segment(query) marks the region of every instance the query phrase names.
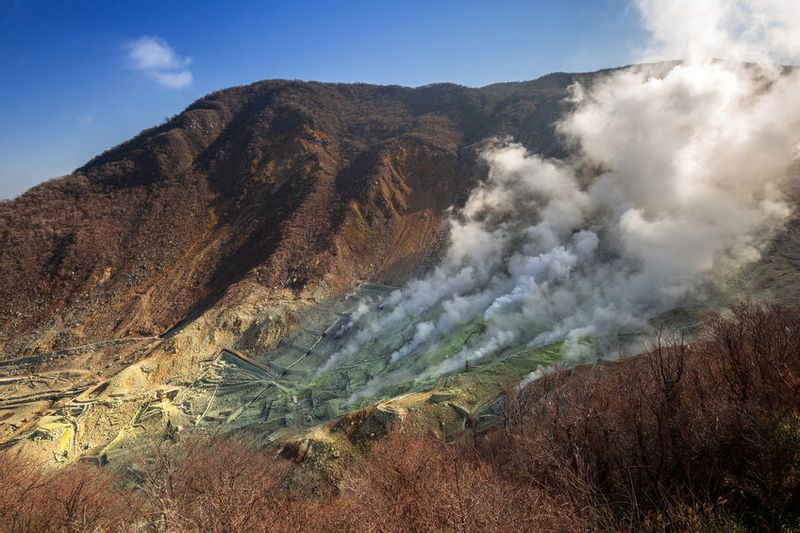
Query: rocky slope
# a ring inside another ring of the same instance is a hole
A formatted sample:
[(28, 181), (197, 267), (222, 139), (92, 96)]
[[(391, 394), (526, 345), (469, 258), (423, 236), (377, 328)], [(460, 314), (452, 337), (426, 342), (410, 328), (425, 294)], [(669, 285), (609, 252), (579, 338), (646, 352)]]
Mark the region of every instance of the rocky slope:
[(462, 200), (482, 171), (475, 158), (476, 147), (492, 137), (511, 135), (536, 152), (553, 155), (562, 153), (553, 130), (569, 85), (581, 76), (556, 74), (531, 82), (502, 84), (476, 89), (446, 84), (418, 88), (270, 81), (219, 91), (199, 100), (174, 118), (99, 156), (69, 176), (40, 185), (0, 207), (0, 346), (13, 355), (64, 347), (112, 337), (159, 334), (223, 301), (229, 306), (254, 289), (279, 298), (302, 298), (318, 289), (340, 293), (361, 278), (399, 280), (434, 254), (441, 237), (444, 211)]
[[(199, 100), (174, 118), (95, 158), (69, 176), (37, 186), (15, 200), (0, 203), (0, 363), (0, 444), (26, 447), (62, 462), (88, 455), (105, 458), (144, 434), (169, 434), (189, 426), (255, 428), (272, 440), (301, 437), (294, 453), (301, 455), (340, 434), (368, 434), (400, 413), (421, 409), (447, 434), (493, 408), (484, 402), (505, 376), (520, 378), (539, 365), (553, 362), (552, 349), (502, 354), (469, 376), (449, 377), (429, 384), (432, 390), (359, 412), (327, 425), (312, 443), (301, 430), (335, 418), (351, 406), (343, 400), (370, 382), (382, 344), (344, 368), (316, 376), (315, 371), (343, 342), (332, 335), (353, 310), (352, 305), (365, 291), (382, 292), (433, 265), (447, 238), (446, 219), (487, 171), (477, 154), (488, 142), (508, 135), (542, 156), (564, 157), (568, 154), (555, 132), (555, 123), (567, 107), (568, 87), (576, 81), (591, 82), (605, 73), (553, 74), (534, 81), (493, 85), (477, 89), (445, 84), (416, 88), (270, 81), (219, 91)], [(797, 300), (796, 262), (800, 256), (800, 234), (793, 224), (743, 282), (749, 291), (774, 288), (785, 302)], [(443, 351), (456, 350), (481, 324), (466, 324)]]

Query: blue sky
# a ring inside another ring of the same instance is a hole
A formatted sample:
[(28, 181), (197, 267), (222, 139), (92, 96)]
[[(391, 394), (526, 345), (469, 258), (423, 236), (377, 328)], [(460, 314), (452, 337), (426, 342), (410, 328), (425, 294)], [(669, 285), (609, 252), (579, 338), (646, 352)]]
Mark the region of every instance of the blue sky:
[(0, 198), (13, 197), (42, 180), (68, 173), (97, 154), (176, 113), (201, 96), (213, 90), (270, 78), (418, 85), (446, 81), (479, 87), (493, 82), (532, 79), (552, 71), (585, 71), (625, 64), (636, 58), (645, 39), (636, 13), (627, 0), (427, 1), (406, 0), (340, 1), (159, 1), (0, 0), (0, 69), (3, 73), (0, 93)]

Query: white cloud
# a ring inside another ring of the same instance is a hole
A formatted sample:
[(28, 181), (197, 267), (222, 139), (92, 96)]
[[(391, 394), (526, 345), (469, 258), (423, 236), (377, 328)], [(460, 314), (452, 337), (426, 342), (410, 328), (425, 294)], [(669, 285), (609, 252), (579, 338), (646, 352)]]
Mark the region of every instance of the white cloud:
[(192, 84), (193, 80), (192, 74), (188, 67), (193, 59), (178, 54), (161, 38), (153, 36), (143, 36), (128, 43), (127, 48), (128, 52), (127, 57), (128, 64), (131, 68), (144, 74), (164, 87), (172, 89), (182, 89)]
[(152, 77), (162, 86), (174, 89), (181, 89), (190, 85), (193, 81), (193, 77), (190, 71), (186, 70), (175, 72), (156, 72), (152, 73)]

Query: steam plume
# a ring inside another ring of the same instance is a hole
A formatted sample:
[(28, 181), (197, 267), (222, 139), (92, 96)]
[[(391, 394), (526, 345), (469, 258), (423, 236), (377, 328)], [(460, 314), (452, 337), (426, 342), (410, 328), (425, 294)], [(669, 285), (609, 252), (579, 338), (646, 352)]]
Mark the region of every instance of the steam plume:
[[(588, 356), (586, 339), (645, 326), (647, 321), (696, 297), (699, 288), (758, 259), (765, 244), (792, 214), (782, 192), (789, 168), (798, 155), (800, 77), (795, 71), (775, 66), (770, 60), (796, 60), (800, 53), (800, 34), (789, 25), (800, 18), (800, 3), (774, 0), (680, 0), (675, 2), (640, 0), (636, 3), (653, 38), (646, 54), (683, 58), (680, 63), (641, 66), (619, 71), (589, 87), (574, 86), (571, 97), (575, 110), (557, 125), (576, 156), (568, 162), (543, 159), (509, 140), (497, 141), (482, 154), (490, 168), (487, 180), (473, 190), (465, 206), (451, 219), (451, 243), (443, 261), (430, 275), (411, 282), (357, 322), (358, 331), (343, 350), (333, 355), (320, 372), (359, 352), (374, 338), (406, 326), (428, 310), (439, 309), (436, 318), (415, 324), (412, 337), (389, 356), (390, 369), (352, 399), (372, 393), (383, 385), (410, 377), (402, 361), (416, 351), (433, 349), (463, 323), (479, 320), (486, 326), (457, 353), (425, 370), (424, 375), (439, 375), (516, 344), (540, 345), (563, 339), (565, 357)], [(730, 62), (713, 59), (726, 54)]]

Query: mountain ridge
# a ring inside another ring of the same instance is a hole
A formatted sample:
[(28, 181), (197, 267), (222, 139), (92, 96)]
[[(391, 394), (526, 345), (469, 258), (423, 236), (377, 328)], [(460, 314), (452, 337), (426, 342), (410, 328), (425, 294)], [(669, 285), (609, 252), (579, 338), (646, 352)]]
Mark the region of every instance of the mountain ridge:
[[(444, 210), (463, 197), (480, 176), (475, 145), (495, 136), (514, 136), (533, 150), (556, 156), (564, 153), (553, 130), (567, 87), (582, 75), (554, 74), (536, 80), (476, 89), (446, 83), (417, 88), (270, 80), (214, 92), (196, 101), (166, 123), (147, 130), (96, 157), (69, 176), (39, 185), (16, 199), (0, 204), (0, 266), (8, 274), (0, 285), (0, 342), (17, 352), (64, 346), (74, 341), (131, 333), (156, 334), (201, 311), (249, 274), (265, 285), (294, 291), (323, 272), (310, 266), (289, 271), (288, 263), (303, 263), (291, 247), (305, 248), (305, 255), (317, 254), (328, 247), (343, 224), (365, 224), (389, 241), (412, 227), (439, 241)], [(362, 269), (351, 259), (333, 267), (353, 271), (333, 277), (349, 278), (340, 287), (376, 274), (403, 279), (402, 265)], [(111, 305), (109, 316), (134, 315), (138, 318), (116, 325), (79, 308)], [(159, 297), (170, 271), (186, 277)], [(364, 251), (358, 253), (370, 255), (366, 263), (376, 263), (387, 250)], [(360, 238), (352, 230), (337, 246), (347, 248)], [(320, 213), (325, 231), (314, 231), (309, 225)], [(420, 241), (409, 252), (436, 253)], [(267, 263), (281, 273), (252, 272)], [(58, 319), (69, 314), (67, 329)], [(145, 301), (155, 295), (156, 305)], [(348, 208), (355, 201), (360, 210)]]
[[(4, 373), (0, 393), (10, 399), (0, 424), (0, 445), (16, 446), (58, 464), (92, 456), (124, 462), (131, 447), (185, 428), (202, 431), (256, 429), (271, 442), (303, 441), (311, 428), (316, 436), (335, 420), (364, 420), (367, 427), (395, 416), (376, 409), (350, 411), (361, 402), (423, 391), (453, 400), (457, 406), (436, 402), (425, 409), (432, 425), (442, 416), (450, 433), (461, 431), (463, 409), (477, 409), (509, 377), (520, 379), (540, 366), (558, 363), (559, 346), (511, 347), (465, 371), (417, 380), (414, 373), (378, 389), (372, 379), (384, 374), (394, 349), (413, 334), (411, 326), (384, 333), (342, 365), (329, 365), (348, 340), (347, 323), (358, 314), (358, 302), (384, 297), (398, 286), (436, 266), (447, 246), (450, 220), (489, 171), (481, 153), (495, 142), (511, 138), (543, 158), (569, 159), (570, 147), (559, 137), (555, 124), (570, 108), (570, 87), (576, 81), (591, 85), (613, 70), (591, 74), (556, 74), (535, 80), (474, 89), (448, 84), (416, 88), (268, 81), (211, 93), (168, 121), (100, 155), (69, 176), (37, 186), (15, 200), (0, 203), (0, 341)], [(771, 289), (771, 300), (796, 302), (800, 231), (795, 220), (730, 292), (755, 296)], [(405, 362), (415, 371), (460, 352), (484, 324), (464, 322), (435, 351), (411, 354)], [(221, 356), (228, 352), (263, 365), (264, 374), (255, 375)], [(410, 322), (433, 321), (435, 310)], [(642, 66), (657, 73), (670, 64)], [(216, 396), (218, 386), (228, 391), (224, 399)]]

